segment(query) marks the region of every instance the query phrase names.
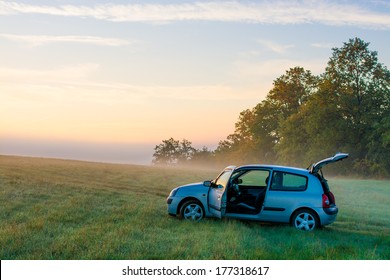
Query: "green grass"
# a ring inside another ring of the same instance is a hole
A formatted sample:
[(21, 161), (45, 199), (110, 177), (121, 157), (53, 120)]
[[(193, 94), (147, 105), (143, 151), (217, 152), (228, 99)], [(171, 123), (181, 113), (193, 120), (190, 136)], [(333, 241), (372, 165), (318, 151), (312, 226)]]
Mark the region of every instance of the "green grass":
[(174, 186), (213, 178), (219, 171), (175, 169), (46, 159), (0, 156), (0, 259), (388, 259), (390, 255), (390, 181), (331, 179), (330, 184), (340, 210), (337, 221), (321, 230), (313, 232), (300, 232), (288, 226), (226, 219), (206, 219), (199, 223), (186, 222), (168, 216), (166, 210), (166, 196)]

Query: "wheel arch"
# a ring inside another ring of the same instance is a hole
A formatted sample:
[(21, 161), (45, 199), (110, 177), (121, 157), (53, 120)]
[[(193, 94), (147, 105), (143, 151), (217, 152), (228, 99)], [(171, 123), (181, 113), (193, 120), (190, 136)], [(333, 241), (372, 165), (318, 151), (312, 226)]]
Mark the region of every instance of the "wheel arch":
[(319, 224), (318, 227), (319, 227), (323, 226), (321, 224), (321, 220), (319, 214), (318, 215), (317, 211), (312, 208), (304, 206), (305, 207), (300, 207), (294, 210), (290, 216), (289, 220), (289, 224), (292, 224), (292, 221), (294, 216), (298, 211), (303, 210), (308, 210), (314, 213), (316, 217)]
[(199, 203), (201, 206), (204, 213), (206, 213), (205, 210), (205, 208), (203, 204), (199, 199), (195, 197), (190, 196), (188, 197), (187, 197), (181, 200), (176, 210), (176, 214), (179, 215), (180, 215), (180, 210), (183, 204), (189, 201), (193, 201), (192, 200), (199, 202)]

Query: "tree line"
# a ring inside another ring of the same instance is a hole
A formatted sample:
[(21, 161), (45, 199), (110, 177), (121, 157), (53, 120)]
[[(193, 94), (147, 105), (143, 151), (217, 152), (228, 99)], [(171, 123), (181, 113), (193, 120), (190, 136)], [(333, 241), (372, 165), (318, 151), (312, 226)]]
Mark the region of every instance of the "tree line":
[(213, 151), (204, 146), (200, 151), (194, 148), (189, 140), (178, 141), (172, 138), (164, 141), (155, 147), (153, 163), (158, 164), (181, 164), (186, 163), (216, 165), (258, 163), (284, 164), (305, 167), (314, 161), (330, 156), (338, 152), (349, 152), (350, 159), (334, 167), (339, 171), (364, 175), (390, 175), (390, 71), (378, 59), (377, 52), (369, 50), (369, 44), (358, 38), (352, 38), (340, 48), (333, 48), (324, 73), (317, 76), (299, 66), (290, 69), (273, 81), (273, 87), (265, 98), (253, 108), (242, 111), (235, 125), (235, 131), (219, 142), (218, 147)]

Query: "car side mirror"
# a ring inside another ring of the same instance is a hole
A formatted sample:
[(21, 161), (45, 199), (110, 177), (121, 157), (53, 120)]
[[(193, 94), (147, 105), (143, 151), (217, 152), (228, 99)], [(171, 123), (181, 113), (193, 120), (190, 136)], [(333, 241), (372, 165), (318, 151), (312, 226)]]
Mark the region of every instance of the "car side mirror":
[(212, 186), (212, 182), (210, 181), (204, 181), (203, 184), (205, 187), (211, 187)]

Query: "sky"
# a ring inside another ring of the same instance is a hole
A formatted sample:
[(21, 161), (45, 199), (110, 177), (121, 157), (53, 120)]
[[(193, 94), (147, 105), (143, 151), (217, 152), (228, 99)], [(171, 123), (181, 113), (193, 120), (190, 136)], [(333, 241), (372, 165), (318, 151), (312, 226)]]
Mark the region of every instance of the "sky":
[(378, 52), (379, 61), (389, 68), (390, 62), (390, 1), (376, 0), (354, 1), (176, 1), (70, 0), (0, 1), (0, 154), (63, 158), (124, 163), (150, 164), (154, 147), (169, 137), (190, 140), (197, 149), (206, 146), (213, 149), (233, 131), (240, 112), (253, 107), (264, 99), (271, 88), (273, 81), (292, 67), (301, 66), (315, 74), (323, 73), (334, 47), (340, 48), (351, 38), (358, 37), (370, 43), (369, 48)]

